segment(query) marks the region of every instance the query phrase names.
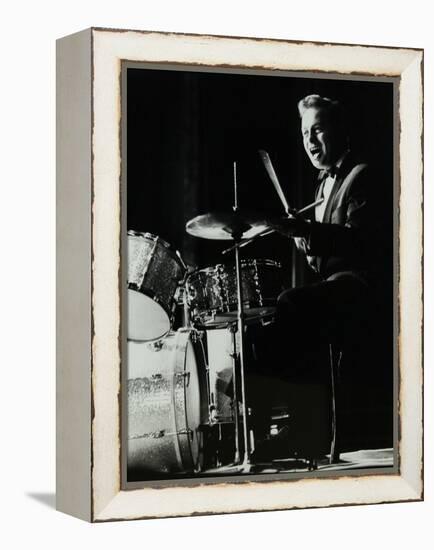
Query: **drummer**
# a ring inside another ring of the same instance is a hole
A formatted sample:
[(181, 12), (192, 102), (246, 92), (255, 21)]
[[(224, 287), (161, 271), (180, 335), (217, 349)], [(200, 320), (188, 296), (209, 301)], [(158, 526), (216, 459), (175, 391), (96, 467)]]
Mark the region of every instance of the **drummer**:
[(319, 171), (315, 200), (324, 199), (315, 209), (314, 220), (310, 221), (301, 218), (283, 219), (272, 222), (274, 226), (281, 234), (294, 239), (298, 248), (306, 257), (308, 264), (319, 276), (320, 281), (312, 285), (286, 290), (278, 298), (277, 323), (285, 333), (291, 332), (293, 342), (297, 342), (301, 348), (311, 342), (345, 342), (362, 334), (377, 282), (384, 278), (384, 269), (388, 267), (384, 259), (385, 246), (384, 239), (386, 233), (381, 224), (386, 214), (379, 210), (380, 184), (376, 184), (376, 173), (351, 151), (345, 117), (341, 105), (336, 101), (317, 95), (309, 95), (298, 103), (304, 149), (311, 163)]
[[(316, 283), (286, 290), (278, 297), (274, 324), (268, 327), (275, 336), (265, 335), (261, 326), (249, 325), (250, 341), (255, 343), (254, 362), (247, 358), (250, 382), (247, 395), (253, 409), (256, 423), (258, 433), (266, 429), (270, 400), (275, 394), (286, 395), (287, 385), (280, 382), (284, 379), (292, 385), (313, 385), (330, 379), (329, 343), (341, 358), (348, 348), (367, 343), (373, 334), (373, 320), (381, 323), (383, 339), (390, 345), (392, 330), (392, 261), (391, 204), (384, 206), (385, 191), (391, 187), (380, 172), (357, 156), (351, 148), (346, 116), (339, 102), (319, 95), (309, 95), (298, 103), (302, 140), (307, 157), (318, 173), (315, 197), (316, 206), (311, 221), (298, 215), (271, 220), (269, 225), (286, 237), (293, 239), (318, 279)], [(227, 239), (228, 228), (233, 228), (234, 213), (225, 220), (216, 220), (220, 233), (207, 221), (211, 238)], [(294, 393), (294, 401), (302, 402), (307, 418), (312, 411), (312, 404), (318, 399), (304, 400)], [(377, 364), (387, 371), (390, 362), (377, 360)], [(194, 222), (200, 225), (201, 219), (190, 222), (187, 227), (195, 234)], [(303, 427), (299, 430), (305, 433), (309, 432)]]

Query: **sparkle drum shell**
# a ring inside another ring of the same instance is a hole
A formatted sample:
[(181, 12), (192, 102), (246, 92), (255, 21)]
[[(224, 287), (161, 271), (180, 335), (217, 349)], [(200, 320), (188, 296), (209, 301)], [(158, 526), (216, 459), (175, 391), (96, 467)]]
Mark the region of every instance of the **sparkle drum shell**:
[(153, 341), (161, 338), (171, 330), (177, 288), (184, 277), (186, 271), (181, 259), (168, 243), (156, 236), (149, 233), (141, 233), (133, 231), (128, 231), (128, 339), (139, 341)]
[[(237, 320), (237, 310), (238, 306), (236, 272), (234, 265), (217, 264), (218, 265), (202, 269), (190, 275), (187, 280), (186, 285), (187, 301), (190, 308), (192, 318), (197, 326), (214, 327), (223, 326)], [(256, 320), (274, 314), (277, 298), (283, 288), (283, 278), (281, 264), (265, 258), (264, 260), (245, 260), (241, 261), (243, 301), (245, 317), (247, 322)]]
[(180, 329), (175, 333), (171, 333), (163, 340), (154, 344), (141, 343), (129, 341), (127, 345), (128, 381), (128, 446), (127, 450), (128, 472), (138, 472), (142, 474), (154, 473), (192, 473), (200, 470), (202, 455), (200, 427), (208, 413), (205, 355), (200, 336), (197, 332), (191, 329)]

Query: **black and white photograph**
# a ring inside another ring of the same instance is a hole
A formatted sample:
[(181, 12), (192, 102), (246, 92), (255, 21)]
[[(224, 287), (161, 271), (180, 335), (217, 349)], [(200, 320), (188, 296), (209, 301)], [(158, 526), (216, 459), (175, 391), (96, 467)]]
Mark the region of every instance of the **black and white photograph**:
[(263, 550), (271, 545), (338, 550), (432, 548), (434, 477), (429, 473), (434, 451), (433, 299), (434, 173), (430, 145), (433, 141), (434, 43), (429, 3), (418, 0), (394, 5), (368, 0), (362, 3), (261, 1), (204, 3), (197, 0), (146, 2), (49, 2), (4, 2), (2, 117), (3, 276), (2, 463), (3, 480), (2, 547), (58, 549), (151, 547)]
[(123, 319), (122, 401), (125, 484), (169, 480), (272, 479), (395, 472), (398, 466), (397, 285), (397, 245), (398, 174), (396, 78), (199, 68), (122, 62), (122, 202)]

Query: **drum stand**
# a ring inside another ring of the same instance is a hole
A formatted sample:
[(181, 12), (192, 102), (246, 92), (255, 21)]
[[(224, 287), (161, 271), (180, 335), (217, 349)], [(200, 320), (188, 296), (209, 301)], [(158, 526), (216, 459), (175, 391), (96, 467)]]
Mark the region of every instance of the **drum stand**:
[[(237, 318), (237, 323), (239, 335), (239, 353), (240, 377), (243, 421), (244, 456), (242, 464), (242, 472), (250, 471), (251, 464), (250, 459), (251, 450), (249, 438), (248, 411), (246, 396), (245, 369), (245, 357), (244, 353), (245, 349), (244, 343), (245, 329), (245, 321), (243, 300), (241, 263), (239, 247), (241, 239), (234, 236), (235, 244), (235, 259), (237, 286), (238, 307)], [(238, 398), (236, 405), (238, 408)]]
[[(234, 398), (235, 442), (236, 440), (235, 463), (239, 464), (240, 472), (247, 473), (251, 471), (251, 464), (250, 459), (251, 451), (249, 437), (248, 414), (248, 409), (246, 399), (246, 395), (245, 372), (244, 368), (245, 362), (244, 349), (245, 319), (243, 301), (242, 276), (240, 252), (239, 249), (245, 229), (241, 226), (237, 231), (232, 232), (232, 237), (234, 241), (235, 263), (236, 270), (237, 292), (238, 309), (237, 310), (237, 330), (239, 334), (239, 356), (240, 374), (241, 396), (238, 395), (238, 388), (236, 372), (236, 359), (237, 355), (236, 346), (236, 336), (234, 328), (231, 326), (233, 347), (233, 376)], [(238, 409), (239, 397), (241, 397), (242, 405), (244, 453), (242, 463), (240, 463), (239, 442), (239, 418)], [(234, 200), (233, 211), (238, 212), (237, 182), (236, 171), (236, 164), (234, 161)]]
[(238, 394), (237, 369), (237, 346), (236, 337), (237, 327), (237, 323), (233, 323), (228, 326), (228, 329), (231, 333), (232, 348), (231, 359), (232, 357), (233, 373), (232, 379), (233, 387), (233, 401), (232, 405), (234, 413), (235, 435), (235, 448), (234, 465), (240, 465), (239, 434), (239, 417)]

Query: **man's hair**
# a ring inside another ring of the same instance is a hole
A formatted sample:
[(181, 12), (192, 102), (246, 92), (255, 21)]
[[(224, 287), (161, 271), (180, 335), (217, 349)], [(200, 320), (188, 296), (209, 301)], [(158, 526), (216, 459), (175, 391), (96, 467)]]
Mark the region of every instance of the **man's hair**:
[(344, 110), (340, 102), (317, 94), (310, 94), (303, 98), (298, 103), (298, 109), (300, 117), (301, 118), (307, 109), (312, 108), (323, 109), (327, 114), (331, 123), (343, 138), (348, 138), (348, 131), (346, 118)]

